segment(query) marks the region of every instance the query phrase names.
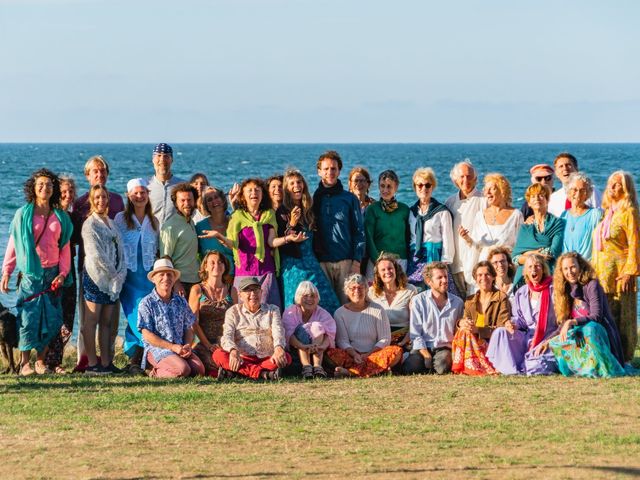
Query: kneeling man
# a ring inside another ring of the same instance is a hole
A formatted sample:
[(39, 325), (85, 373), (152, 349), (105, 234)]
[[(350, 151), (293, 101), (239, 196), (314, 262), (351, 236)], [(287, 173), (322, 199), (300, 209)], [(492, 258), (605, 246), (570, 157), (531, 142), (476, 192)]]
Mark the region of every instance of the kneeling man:
[(147, 276), (155, 285), (154, 290), (140, 301), (138, 312), (138, 328), (141, 332), (144, 346), (144, 356), (141, 368), (145, 368), (147, 360), (153, 367), (150, 376), (160, 378), (169, 378), (195, 376), (204, 374), (204, 365), (192, 351), (191, 346), (194, 336), (193, 326), (195, 322), (195, 317), (184, 297), (172, 292), (176, 282), (180, 277), (180, 272), (174, 268), (170, 259), (162, 258), (155, 261), (153, 270)]
[(226, 311), (222, 336), (220, 340), (221, 348), (213, 352), (213, 360), (219, 366), (218, 379), (233, 378), (236, 373), (253, 379), (276, 380), (280, 379), (280, 369), (291, 363), (291, 357), (284, 350), (286, 343), (283, 325), (278, 307), (274, 305), (261, 304), (261, 285), (256, 277), (245, 277), (238, 286), (239, 294), (241, 303), (234, 305)]
[(426, 265), (423, 272), (424, 281), (430, 289), (415, 296), (412, 300), (410, 323), (410, 337), (412, 344), (412, 351), (403, 365), (404, 373), (409, 374), (427, 372), (441, 374), (450, 373), (452, 364), (451, 346), (457, 323), (463, 317), (464, 305), (462, 299), (448, 292), (448, 286), (447, 265), (441, 262), (433, 262)]

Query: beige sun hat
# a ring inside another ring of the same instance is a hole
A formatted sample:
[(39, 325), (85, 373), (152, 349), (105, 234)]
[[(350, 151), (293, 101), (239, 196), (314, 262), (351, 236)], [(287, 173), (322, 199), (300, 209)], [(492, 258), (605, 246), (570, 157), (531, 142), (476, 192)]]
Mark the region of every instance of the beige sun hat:
[(147, 274), (147, 278), (152, 282), (154, 275), (163, 271), (172, 271), (176, 275), (175, 280), (179, 279), (181, 274), (179, 270), (175, 269), (171, 260), (164, 258), (159, 258), (154, 263), (153, 270)]

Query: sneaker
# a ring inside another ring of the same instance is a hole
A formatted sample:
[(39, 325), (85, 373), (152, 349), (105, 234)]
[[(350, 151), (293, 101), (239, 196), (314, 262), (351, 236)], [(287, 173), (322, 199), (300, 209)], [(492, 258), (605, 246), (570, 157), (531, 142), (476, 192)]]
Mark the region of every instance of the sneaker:
[(106, 367), (102, 367), (105, 369), (109, 371), (109, 373), (116, 374), (122, 374), (126, 371), (117, 367), (112, 363), (110, 363), (110, 365)]
[(268, 370), (263, 370), (260, 375), (260, 379), (267, 381), (277, 381), (281, 380), (281, 370), (282, 369), (278, 368), (277, 369), (272, 371)]
[(124, 369), (127, 374), (136, 376), (139, 375), (146, 375), (146, 372), (139, 366), (141, 365), (134, 364), (130, 364)]
[(223, 380), (236, 378), (236, 373), (226, 369), (219, 367), (217, 377), (217, 381), (223, 381)]
[(87, 366), (85, 370), (84, 369), (84, 374), (90, 376), (97, 376), (101, 375), (110, 374), (112, 373), (109, 369), (108, 367), (104, 367), (100, 364), (97, 364), (93, 366)]

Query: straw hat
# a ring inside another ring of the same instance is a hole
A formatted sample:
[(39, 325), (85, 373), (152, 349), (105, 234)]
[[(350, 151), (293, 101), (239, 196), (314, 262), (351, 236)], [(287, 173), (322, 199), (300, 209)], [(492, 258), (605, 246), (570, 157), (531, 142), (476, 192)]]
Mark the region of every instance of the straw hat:
[(153, 281), (153, 277), (158, 273), (165, 271), (172, 271), (175, 275), (175, 280), (179, 279), (181, 274), (179, 270), (175, 269), (171, 261), (171, 260), (164, 258), (160, 258), (154, 262), (153, 270), (147, 274), (147, 278), (151, 281)]

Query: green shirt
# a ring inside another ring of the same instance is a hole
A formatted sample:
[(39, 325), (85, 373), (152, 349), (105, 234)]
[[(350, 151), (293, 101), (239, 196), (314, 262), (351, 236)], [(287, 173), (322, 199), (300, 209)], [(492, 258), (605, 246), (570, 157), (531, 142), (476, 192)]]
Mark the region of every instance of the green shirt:
[(367, 208), (364, 221), (367, 251), (372, 262), (374, 263), (382, 251), (398, 255), (400, 259), (407, 259), (408, 245), (409, 240), (408, 231), (409, 206), (399, 201), (397, 209), (389, 213), (383, 211), (380, 203), (378, 200)]
[(159, 237), (160, 243), (160, 256), (168, 255), (171, 257), (174, 267), (182, 273), (179, 281), (189, 283), (198, 283), (200, 280), (198, 272), (199, 270), (198, 255), (198, 240), (195, 228), (192, 222), (187, 222), (184, 216), (176, 212), (162, 225)]

